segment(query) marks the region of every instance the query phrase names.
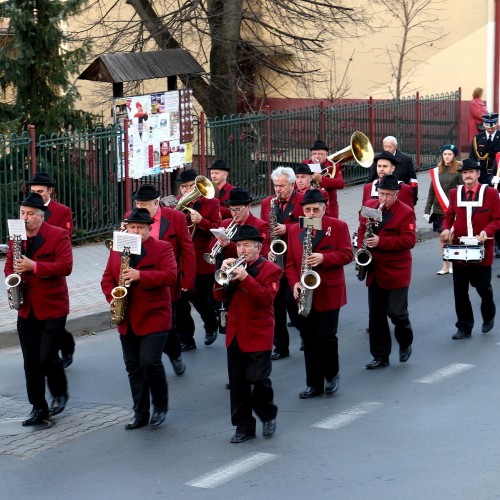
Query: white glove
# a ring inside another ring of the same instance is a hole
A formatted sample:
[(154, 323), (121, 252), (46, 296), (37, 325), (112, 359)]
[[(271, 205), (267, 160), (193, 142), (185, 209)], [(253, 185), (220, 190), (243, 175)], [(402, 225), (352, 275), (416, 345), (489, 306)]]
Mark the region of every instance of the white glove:
[(430, 214), (424, 214), (424, 217), (427, 223), (429, 223), (430, 219)]
[(496, 175), (492, 177), (491, 184), (499, 184), (500, 182), (500, 176), (496, 176)]

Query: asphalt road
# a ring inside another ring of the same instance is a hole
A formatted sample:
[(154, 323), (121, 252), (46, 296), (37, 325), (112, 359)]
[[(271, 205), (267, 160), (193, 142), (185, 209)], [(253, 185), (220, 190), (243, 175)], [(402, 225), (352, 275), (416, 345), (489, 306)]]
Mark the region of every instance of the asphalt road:
[[(346, 268), (349, 304), (342, 309), (339, 323), (341, 388), (333, 398), (298, 399), (298, 392), (305, 388), (304, 365), (297, 332), (291, 328), (292, 346), (290, 358), (274, 362), (272, 378), (278, 407), (277, 433), (272, 440), (263, 440), (259, 423), (257, 439), (238, 445), (228, 443), (234, 431), (230, 422), (224, 338), (205, 348), (200, 327), (197, 334), (198, 349), (184, 354), (189, 369), (184, 376), (177, 378), (165, 357), (170, 393), (170, 409), (165, 424), (156, 430), (127, 431), (122, 427), (131, 415), (131, 399), (117, 332), (110, 330), (78, 339), (74, 364), (67, 370), (71, 396), (66, 411), (54, 419), (56, 426), (38, 433), (20, 434), (20, 420), (30, 411), (25, 394), (21, 352), (18, 348), (0, 349), (0, 492), (2, 499), (196, 499), (200, 498), (331, 499), (491, 499), (500, 497), (500, 444), (499, 419), (500, 338), (498, 326), (489, 334), (480, 334), (480, 317), (470, 340), (451, 341), (455, 319), (450, 276), (435, 276), (440, 264), (436, 239), (419, 243), (414, 251), (414, 275), (410, 291), (410, 313), (415, 335), (413, 355), (406, 364), (399, 363), (397, 344), (391, 357), (391, 367), (369, 372), (363, 366), (371, 360), (365, 329), (367, 325), (367, 294), (365, 285), (355, 279), (353, 263)], [(477, 297), (471, 293), (476, 314), (480, 315)], [(498, 298), (500, 279), (492, 280)], [(496, 260), (494, 271), (500, 273), (500, 262)]]

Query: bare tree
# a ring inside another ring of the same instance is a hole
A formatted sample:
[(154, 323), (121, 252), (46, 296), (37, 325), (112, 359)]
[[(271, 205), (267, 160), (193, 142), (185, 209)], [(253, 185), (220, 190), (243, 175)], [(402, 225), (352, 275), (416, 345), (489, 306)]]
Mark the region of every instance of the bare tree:
[(236, 113), (238, 97), (247, 96), (258, 87), (279, 90), (283, 77), (299, 80), (307, 74), (312, 81), (316, 78), (325, 79), (314, 56), (325, 51), (332, 51), (335, 39), (357, 36), (357, 30), (368, 28), (363, 12), (329, 0), (194, 0), (124, 0), (134, 9), (131, 18), (124, 16), (123, 3), (119, 0), (110, 5), (103, 0), (95, 0), (88, 8), (103, 13), (83, 30), (81, 36), (92, 35), (95, 47), (100, 47), (100, 52), (133, 51), (184, 48), (190, 51), (200, 64), (207, 68), (206, 75), (181, 78), (183, 85), (192, 87), (194, 96), (209, 117)]
[[(394, 43), (386, 46), (383, 51), (387, 57), (387, 61), (393, 81), (388, 83), (388, 89), (394, 98), (399, 99), (403, 93), (411, 91), (410, 86), (415, 65), (421, 62), (421, 50), (431, 47), (446, 36), (443, 29), (443, 20), (440, 15), (440, 0), (372, 0), (372, 5), (382, 6), (382, 10), (377, 13), (385, 18), (392, 18), (396, 23), (399, 29), (399, 33), (394, 39)], [(393, 23), (388, 23), (391, 27)]]

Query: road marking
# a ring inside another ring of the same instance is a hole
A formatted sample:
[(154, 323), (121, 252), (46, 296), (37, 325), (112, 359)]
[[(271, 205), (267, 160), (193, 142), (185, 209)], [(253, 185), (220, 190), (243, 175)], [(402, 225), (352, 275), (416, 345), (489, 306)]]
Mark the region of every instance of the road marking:
[(220, 467), (215, 470), (186, 483), (184, 484), (191, 486), (200, 488), (211, 489), (215, 488), (243, 474), (259, 467), (277, 458), (278, 455), (266, 453), (251, 453), (245, 457), (234, 461), (224, 466)]
[(431, 383), (440, 382), (446, 379), (459, 374), (468, 370), (476, 366), (475, 365), (459, 363), (453, 363), (426, 376), (420, 379), (416, 380), (416, 382), (431, 384)]
[(382, 406), (382, 403), (372, 402), (364, 402), (356, 406), (350, 408), (312, 425), (312, 427), (333, 430), (338, 429), (350, 423), (375, 410)]

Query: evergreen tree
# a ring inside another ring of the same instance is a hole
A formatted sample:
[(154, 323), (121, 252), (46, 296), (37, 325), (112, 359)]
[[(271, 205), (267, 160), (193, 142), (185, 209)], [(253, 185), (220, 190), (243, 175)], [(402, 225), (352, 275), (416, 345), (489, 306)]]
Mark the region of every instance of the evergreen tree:
[(80, 128), (89, 124), (89, 116), (75, 109), (75, 102), (79, 96), (74, 83), (74, 78), (90, 49), (88, 39), (76, 47), (64, 29), (69, 18), (79, 12), (87, 0), (6, 0), (0, 6), (0, 16), (9, 20), (9, 35), (5, 43), (0, 49), (0, 86), (3, 92), (4, 101), (10, 97), (11, 103), (4, 102), (0, 110), (0, 120), (5, 128), (17, 132), (19, 128), (26, 129), (29, 124), (35, 125), (39, 133), (49, 133), (69, 128)]

